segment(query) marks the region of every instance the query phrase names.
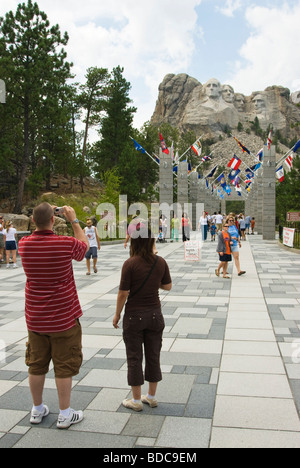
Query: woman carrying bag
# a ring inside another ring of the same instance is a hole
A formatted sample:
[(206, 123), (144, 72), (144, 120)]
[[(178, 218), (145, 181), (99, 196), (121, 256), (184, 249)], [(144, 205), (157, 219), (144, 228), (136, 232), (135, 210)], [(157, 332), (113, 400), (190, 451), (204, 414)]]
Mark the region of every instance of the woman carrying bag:
[(230, 278), (227, 274), (228, 266), (228, 262), (232, 262), (231, 250), (231, 246), (233, 242), (229, 233), (228, 232), (229, 225), (226, 221), (223, 227), (223, 230), (219, 232), (218, 238), (218, 242), (217, 251), (219, 254), (220, 263), (217, 269), (215, 270), (216, 276), (220, 277), (220, 271), (223, 267), (223, 278), (230, 279)]
[[(159, 404), (155, 398), (158, 382), (162, 380), (162, 375), (160, 365), (160, 355), (162, 344), (162, 336), (165, 325), (159, 297), (159, 289), (170, 291), (172, 287), (172, 281), (167, 263), (163, 258), (156, 256), (153, 252), (155, 240), (147, 228), (141, 228), (139, 238), (131, 238), (131, 256), (123, 265), (115, 316), (113, 320), (113, 325), (117, 330), (123, 308), (126, 303), (123, 325), (123, 337), (126, 349), (128, 369), (128, 383), (132, 388), (133, 398), (122, 402), (124, 407), (137, 411), (142, 411), (144, 402), (152, 408)], [(144, 383), (144, 379), (149, 382), (149, 390), (146, 396), (141, 396), (141, 387)], [(143, 344), (146, 364), (144, 378), (143, 369)]]

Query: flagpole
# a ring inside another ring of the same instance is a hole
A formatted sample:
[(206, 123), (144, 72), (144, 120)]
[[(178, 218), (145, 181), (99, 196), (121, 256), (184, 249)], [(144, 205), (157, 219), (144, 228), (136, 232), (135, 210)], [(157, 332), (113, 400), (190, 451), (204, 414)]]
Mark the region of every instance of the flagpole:
[[(143, 147), (143, 149), (145, 152), (152, 160), (154, 162), (159, 166), (160, 164), (146, 151)], [(133, 140), (131, 141), (135, 141), (131, 136), (129, 137)]]

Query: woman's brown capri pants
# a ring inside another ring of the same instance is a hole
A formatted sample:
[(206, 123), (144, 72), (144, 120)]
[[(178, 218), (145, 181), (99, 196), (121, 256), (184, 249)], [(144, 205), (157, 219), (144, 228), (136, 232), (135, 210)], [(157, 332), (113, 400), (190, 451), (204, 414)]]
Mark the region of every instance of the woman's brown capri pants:
[[(139, 386), (143, 385), (145, 380), (149, 382), (153, 383), (162, 381), (162, 375), (160, 365), (160, 354), (162, 346), (162, 337), (165, 326), (164, 319), (160, 309), (154, 311), (125, 313), (123, 324), (123, 336), (126, 348), (128, 371), (128, 384), (131, 386)], [(145, 359), (146, 363), (145, 370), (145, 379), (143, 372), (143, 343), (144, 345)]]

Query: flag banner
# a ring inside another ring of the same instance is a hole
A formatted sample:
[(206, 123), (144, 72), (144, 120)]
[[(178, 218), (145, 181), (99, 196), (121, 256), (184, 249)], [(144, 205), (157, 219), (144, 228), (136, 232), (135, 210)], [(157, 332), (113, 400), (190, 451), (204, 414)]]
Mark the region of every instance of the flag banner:
[(295, 153), (293, 153), (287, 157), (285, 161), (286, 164), (289, 169), (291, 169), (293, 165), (293, 159), (295, 155)]
[(300, 140), (298, 140), (298, 141), (293, 148), (293, 151), (296, 152), (300, 147)]
[(137, 151), (141, 151), (144, 155), (146, 153), (145, 149), (137, 142), (133, 139), (132, 139), (134, 143), (135, 147), (135, 148)]
[(267, 143), (268, 150), (270, 150), (272, 142), (272, 133), (271, 130), (268, 136)]
[(232, 182), (232, 184), (236, 186), (236, 187), (240, 185), (239, 184), (240, 180), (241, 180), (239, 176), (237, 175)]
[(202, 148), (201, 141), (199, 140), (197, 140), (191, 147), (194, 152), (200, 157), (202, 152)]
[(231, 180), (229, 181), (234, 181), (234, 180), (238, 175), (241, 171), (238, 169), (236, 170), (234, 169), (229, 173), (228, 178)]
[(225, 178), (224, 174), (222, 173), (217, 179), (220, 183), (222, 187), (226, 187), (227, 184)]
[(245, 181), (246, 185), (250, 184), (249, 185), (253, 182), (253, 181), (251, 177), (247, 177)]
[(221, 191), (218, 189), (217, 192), (218, 195), (222, 200), (224, 197)]
[(226, 185), (224, 188), (225, 192), (229, 195), (231, 194), (231, 189), (229, 185)]
[(202, 161), (205, 162), (212, 160), (211, 159), (211, 157), (209, 156), (204, 156), (203, 158), (202, 156)]
[(229, 167), (232, 169), (233, 169), (237, 170), (240, 166), (242, 162), (235, 154), (233, 158), (229, 163), (228, 166)]
[(154, 153), (153, 155), (155, 159), (158, 164), (160, 163), (160, 161), (158, 157), (158, 155), (157, 157)]
[(206, 178), (210, 178), (214, 176), (215, 173), (218, 168), (218, 166), (216, 166), (216, 167), (212, 169), (212, 170), (206, 177)]
[(162, 151), (166, 154), (169, 154), (169, 149), (168, 149), (166, 144), (160, 132), (159, 134), (159, 139), (160, 137)]
[(257, 153), (256, 158), (258, 158), (261, 163), (263, 160), (263, 148)]
[(259, 164), (256, 164), (254, 171), (256, 171), (261, 167), (261, 163), (257, 163)]
[(247, 152), (250, 156), (251, 152), (235, 137), (234, 138), (236, 141), (238, 145), (239, 145), (243, 152)]
[(276, 177), (277, 177), (280, 183), (284, 181), (285, 176), (283, 166), (281, 166), (281, 167), (277, 169), (276, 173)]

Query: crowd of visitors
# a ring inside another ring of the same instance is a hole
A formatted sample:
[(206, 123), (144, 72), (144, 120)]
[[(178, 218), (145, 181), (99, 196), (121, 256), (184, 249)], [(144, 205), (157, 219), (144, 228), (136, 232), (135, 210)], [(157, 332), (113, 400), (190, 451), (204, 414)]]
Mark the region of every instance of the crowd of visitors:
[[(31, 424), (38, 424), (51, 412), (43, 400), (43, 389), (50, 362), (53, 362), (59, 405), (58, 428), (65, 429), (83, 420), (83, 412), (71, 409), (72, 378), (79, 373), (82, 362), (82, 333), (80, 319), (82, 312), (73, 275), (73, 260), (80, 262), (85, 258), (89, 276), (91, 270), (90, 259), (93, 258), (93, 272), (97, 273), (97, 261), (100, 242), (96, 228), (89, 217), (83, 230), (73, 208), (65, 206), (60, 211), (73, 228), (73, 236), (58, 236), (53, 231), (56, 207), (43, 203), (34, 209), (33, 216), (36, 228), (32, 235), (22, 238), (19, 243), (19, 252), (26, 277), (25, 302), (25, 315), (28, 332), (26, 363), (29, 369), (29, 384), (33, 402), (30, 420)], [(135, 215), (128, 227), (125, 248), (130, 241), (130, 257), (123, 265), (113, 325), (118, 330), (124, 308), (123, 335), (126, 350), (128, 370), (128, 384), (132, 389), (132, 399), (123, 400), (124, 407), (141, 412), (145, 403), (152, 408), (158, 406), (156, 394), (158, 384), (162, 379), (160, 364), (163, 331), (165, 326), (159, 296), (159, 289), (170, 291), (172, 287), (172, 280), (167, 262), (157, 253), (156, 242), (166, 242), (168, 226), (166, 217), (161, 215), (158, 238), (154, 238), (146, 223)], [(204, 211), (198, 223), (198, 230), (202, 235), (202, 240), (206, 243), (209, 232), (212, 242), (216, 241), (220, 264), (215, 271), (216, 275), (228, 280), (228, 265), (233, 256), (238, 276), (246, 274), (240, 267), (239, 252), (246, 234), (254, 233), (255, 220), (249, 216), (215, 213), (211, 215)], [(17, 233), (11, 222), (5, 222), (0, 216), (0, 262), (4, 262), (4, 248), (8, 269), (12, 255), (13, 267), (16, 267)], [(171, 221), (171, 242), (178, 242), (181, 236), (183, 241), (189, 241), (193, 226), (187, 213), (183, 213), (181, 220), (174, 214)], [(149, 384), (147, 395), (141, 395), (141, 389), (145, 379)], [(145, 359), (145, 372), (143, 372), (143, 359)]]

